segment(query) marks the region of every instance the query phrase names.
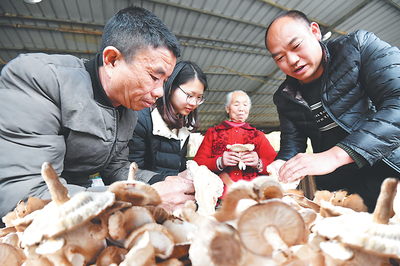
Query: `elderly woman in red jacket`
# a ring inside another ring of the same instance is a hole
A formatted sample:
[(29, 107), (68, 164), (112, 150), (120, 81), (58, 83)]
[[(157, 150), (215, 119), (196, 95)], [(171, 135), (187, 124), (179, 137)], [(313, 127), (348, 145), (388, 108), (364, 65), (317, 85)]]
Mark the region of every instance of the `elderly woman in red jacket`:
[[(277, 154), (273, 147), (271, 146), (264, 133), (251, 126), (245, 122), (248, 117), (251, 105), (251, 101), (248, 95), (243, 91), (239, 90), (228, 93), (225, 108), (228, 115), (228, 120), (223, 121), (221, 124), (208, 129), (202, 142), (193, 160), (200, 165), (205, 165), (212, 171), (219, 175), (222, 171), (229, 174), (231, 180), (235, 182), (239, 180), (251, 180), (260, 175), (267, 175), (266, 167), (274, 160)], [(254, 144), (254, 148), (252, 151), (238, 152), (232, 151), (226, 146), (235, 144)], [(239, 167), (239, 162), (244, 163), (246, 167)]]

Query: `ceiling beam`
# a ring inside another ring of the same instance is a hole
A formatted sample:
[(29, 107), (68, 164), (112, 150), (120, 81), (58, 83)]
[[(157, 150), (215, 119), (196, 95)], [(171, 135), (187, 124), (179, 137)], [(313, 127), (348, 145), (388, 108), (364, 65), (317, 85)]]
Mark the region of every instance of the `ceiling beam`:
[(355, 14), (372, 1), (373, 0), (365, 0), (362, 2), (354, 8), (344, 15), (330, 25), (326, 27), (322, 30), (322, 35), (323, 35), (330, 31), (334, 31), (335, 27), (339, 26), (341, 24), (349, 18)]
[[(277, 67), (264, 79), (265, 81), (263, 82), (267, 83), (268, 81), (268, 80), (272, 79), (275, 74), (279, 71), (281, 70), (279, 69), (281, 68)], [(257, 93), (261, 88), (264, 84), (263, 85), (262, 83), (258, 85), (255, 89), (250, 92), (249, 97), (250, 97)]]
[(26, 29), (24, 28), (31, 29), (44, 30), (60, 32), (70, 33), (81, 34), (92, 35), (101, 36), (103, 31), (91, 30), (76, 29), (68, 28), (53, 27), (43, 26), (29, 25), (25, 24), (11, 23), (10, 24), (4, 23), (0, 23), (0, 27), (10, 27), (20, 29)]
[[(257, 0), (267, 4), (280, 9), (284, 11), (288, 11), (293, 10), (283, 5), (280, 5), (275, 2), (268, 0)], [(309, 18), (310, 20), (315, 22), (319, 24), (320, 26), (325, 28), (329, 27), (329, 25), (324, 23), (323, 22), (310, 17)], [(337, 33), (342, 35), (346, 35), (348, 33), (334, 29), (332, 30)]]
[(155, 3), (162, 4), (168, 6), (176, 7), (177, 8), (200, 13), (229, 20), (230, 21), (234, 21), (236, 22), (263, 28), (266, 29), (267, 25), (262, 24), (253, 22), (247, 20), (239, 19), (234, 17), (221, 14), (208, 11), (201, 9), (195, 8), (188, 6), (178, 4), (162, 0), (147, 0), (147, 1)]
[[(4, 14), (0, 14), (0, 17), (9, 18), (14, 18), (31, 20), (40, 21), (53, 22), (74, 25), (78, 25), (82, 27), (96, 27), (103, 28), (104, 26), (103, 24), (72, 21), (72, 20), (57, 19), (55, 18), (52, 19), (36, 17), (16, 15), (17, 14), (2, 13)], [(81, 30), (65, 28), (40, 26), (23, 24), (19, 23), (1, 23), (0, 27), (1, 26), (7, 27), (22, 28), (32, 28), (36, 29), (49, 30), (86, 34), (102, 35), (102, 30)], [(231, 45), (236, 45), (245, 47), (261, 49), (264, 50), (266, 47), (258, 45), (240, 42), (236, 42), (225, 40), (208, 38), (204, 37), (194, 36), (182, 34), (173, 34), (178, 38), (185, 38), (190, 39), (210, 42), (215, 43), (219, 43)]]
[(206, 41), (214, 43), (219, 43), (231, 45), (235, 45), (247, 47), (256, 48), (264, 50), (267, 48), (264, 45), (262, 46), (254, 44), (245, 43), (241, 42), (228, 41), (228, 40), (215, 39), (204, 37), (196, 36), (181, 34), (174, 34), (176, 37), (181, 38), (185, 38), (203, 41)]
[(400, 6), (396, 3), (391, 0), (385, 0), (383, 1), (395, 8), (399, 11), (400, 11)]
[(182, 46), (190, 46), (198, 48), (203, 48), (214, 49), (222, 51), (225, 50), (225, 51), (238, 52), (249, 54), (256, 54), (266, 56), (270, 56), (270, 53), (266, 51), (253, 51), (244, 49), (240, 49), (227, 47), (217, 46), (201, 44), (189, 43), (183, 42), (185, 43), (181, 43)]
[(72, 54), (95, 54), (98, 52), (96, 51), (91, 51), (87, 50), (83, 51), (78, 50), (58, 49), (46, 48), (26, 47), (1, 47), (0, 45), (0, 50), (18, 51), (37, 52), (59, 53), (65, 54), (63, 53)]
[(62, 19), (56, 18), (36, 17), (29, 16), (16, 14), (6, 13), (2, 13), (1, 15), (0, 13), (0, 17), (7, 18), (25, 19), (39, 21), (54, 22), (72, 24), (84, 26), (99, 27), (103, 28), (104, 24), (89, 22), (77, 21)]
[[(202, 44), (198, 44), (187, 42), (181, 42), (182, 46), (213, 49), (233, 52), (237, 52), (249, 54), (254, 54), (266, 56), (270, 56), (270, 54), (264, 47), (252, 45), (248, 45), (243, 43), (238, 43), (227, 41), (215, 39), (196, 37), (190, 37), (184, 34), (184, 38), (189, 38), (202, 41), (207, 41), (215, 43), (219, 43), (231, 45), (235, 45), (244, 46), (244, 48), (242, 49), (227, 47), (212, 45)], [(67, 28), (53, 27), (32, 25), (13, 23), (8, 24), (6, 23), (0, 23), (0, 27), (10, 27), (20, 29), (26, 28), (27, 29), (47, 30), (50, 31), (61, 32), (75, 34), (80, 34), (101, 36), (103, 31), (95, 30), (91, 30), (77, 29)], [(263, 51), (254, 51), (246, 49), (246, 47), (261, 49)], [(183, 35), (175, 34), (178, 37)]]
[[(215, 72), (205, 71), (204, 74), (211, 75), (228, 75), (236, 76), (239, 74), (231, 72)], [(268, 77), (271, 75), (261, 74), (255, 74), (257, 73), (252, 74), (240, 73), (247, 76), (256, 77)], [(284, 81), (285, 79), (286, 78), (282, 78), (272, 77), (269, 79), (280, 80)]]

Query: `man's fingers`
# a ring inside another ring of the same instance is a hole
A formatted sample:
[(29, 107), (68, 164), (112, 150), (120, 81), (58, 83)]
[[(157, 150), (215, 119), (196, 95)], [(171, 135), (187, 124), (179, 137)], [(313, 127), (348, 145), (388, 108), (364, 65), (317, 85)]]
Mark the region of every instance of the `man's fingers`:
[(195, 189), (193, 183), (181, 183), (179, 184), (180, 188), (180, 191), (181, 189), (182, 193), (187, 194), (191, 194), (195, 193)]
[(193, 201), (195, 200), (195, 196), (192, 194), (185, 194), (183, 197), (183, 202), (190, 201), (188, 200)]

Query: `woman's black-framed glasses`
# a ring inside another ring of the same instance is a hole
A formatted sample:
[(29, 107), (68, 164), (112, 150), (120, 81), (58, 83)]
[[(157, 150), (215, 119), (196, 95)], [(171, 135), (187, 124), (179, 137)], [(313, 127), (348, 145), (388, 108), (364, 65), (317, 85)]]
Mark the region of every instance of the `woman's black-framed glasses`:
[(177, 86), (187, 97), (186, 99), (187, 103), (191, 104), (195, 104), (200, 105), (205, 102), (205, 98), (203, 96), (199, 97), (196, 98), (195, 96), (188, 94), (178, 85)]

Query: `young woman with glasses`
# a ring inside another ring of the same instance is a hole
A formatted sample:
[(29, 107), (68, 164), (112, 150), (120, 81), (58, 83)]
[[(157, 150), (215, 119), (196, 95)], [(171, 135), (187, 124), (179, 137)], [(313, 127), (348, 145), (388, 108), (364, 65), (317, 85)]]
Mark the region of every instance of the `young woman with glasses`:
[(148, 181), (151, 184), (164, 181), (170, 181), (178, 179), (183, 182), (190, 182), (183, 177), (189, 177), (186, 168), (186, 157), (190, 131), (194, 132), (199, 126), (198, 112), (197, 107), (205, 101), (204, 93), (208, 86), (206, 76), (202, 71), (195, 63), (187, 61), (182, 61), (177, 63), (172, 74), (164, 84), (164, 93), (163, 97), (158, 99), (153, 107), (144, 109), (138, 112), (139, 116), (133, 137), (129, 144), (130, 153), (129, 158), (131, 162), (135, 161), (138, 165), (140, 170), (135, 174), (140, 176), (140, 180)]

